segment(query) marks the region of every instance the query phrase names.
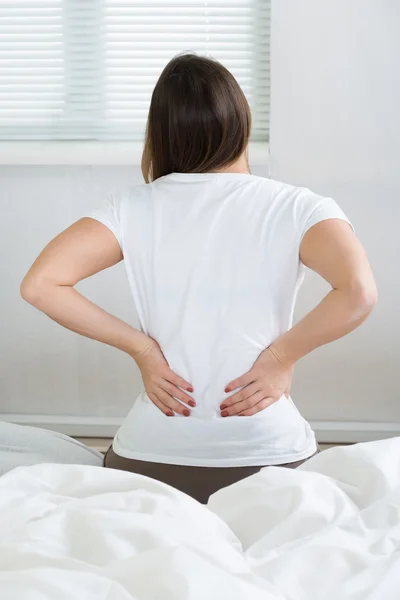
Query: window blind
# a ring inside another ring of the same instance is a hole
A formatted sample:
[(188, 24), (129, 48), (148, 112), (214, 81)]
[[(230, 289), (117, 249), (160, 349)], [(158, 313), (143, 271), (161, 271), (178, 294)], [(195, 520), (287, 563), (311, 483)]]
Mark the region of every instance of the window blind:
[(189, 51), (218, 59), (234, 74), (248, 99), (253, 113), (253, 140), (267, 141), (269, 126), (269, 46), (270, 0), (84, 0), (0, 1), (0, 138), (12, 140), (64, 139), (115, 140), (142, 140), (152, 91), (160, 73), (169, 60), (178, 53)]

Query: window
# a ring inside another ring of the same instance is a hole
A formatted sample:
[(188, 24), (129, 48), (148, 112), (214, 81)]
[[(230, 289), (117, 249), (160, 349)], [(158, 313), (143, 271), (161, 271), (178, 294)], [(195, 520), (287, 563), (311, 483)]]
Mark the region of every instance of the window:
[(269, 125), (269, 36), (270, 0), (42, 0), (0, 0), (0, 140), (142, 140), (152, 90), (161, 71), (170, 58), (180, 52), (191, 51), (218, 59), (234, 74), (249, 100), (253, 115), (253, 141), (267, 141)]

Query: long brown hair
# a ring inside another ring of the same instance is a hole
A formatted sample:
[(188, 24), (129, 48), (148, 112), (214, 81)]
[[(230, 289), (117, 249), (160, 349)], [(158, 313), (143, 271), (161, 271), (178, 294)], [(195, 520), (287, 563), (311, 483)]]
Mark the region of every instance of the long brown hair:
[(144, 149), (142, 159), (142, 172), (146, 183), (173, 172), (192, 173), (201, 173), (215, 171), (234, 163), (246, 149), (251, 129), (251, 115), (249, 106), (243, 92), (234, 77), (225, 67), (215, 60), (191, 54), (184, 54), (173, 58), (163, 70), (153, 92), (148, 117)]

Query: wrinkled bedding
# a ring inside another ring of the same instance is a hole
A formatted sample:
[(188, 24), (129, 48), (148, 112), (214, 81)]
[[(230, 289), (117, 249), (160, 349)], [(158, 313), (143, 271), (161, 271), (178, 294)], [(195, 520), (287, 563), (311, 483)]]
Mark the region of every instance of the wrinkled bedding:
[(0, 478), (0, 598), (6, 600), (303, 600), (398, 600), (400, 596), (400, 438), (323, 451), (295, 470), (271, 467), (214, 494), (206, 507), (169, 486), (143, 476), (91, 466), (45, 464), (14, 469)]

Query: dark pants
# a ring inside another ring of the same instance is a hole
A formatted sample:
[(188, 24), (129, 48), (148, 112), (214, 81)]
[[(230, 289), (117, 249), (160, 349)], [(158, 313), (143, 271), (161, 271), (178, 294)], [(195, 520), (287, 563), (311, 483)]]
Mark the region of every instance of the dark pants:
[[(204, 504), (208, 502), (209, 496), (219, 490), (256, 473), (261, 470), (264, 466), (214, 467), (203, 467), (165, 464), (124, 458), (115, 454), (111, 445), (105, 456), (104, 467), (138, 473), (165, 483), (183, 492)], [(296, 468), (309, 459), (299, 461), (276, 466), (291, 468)], [(317, 453), (321, 451), (318, 447)]]

